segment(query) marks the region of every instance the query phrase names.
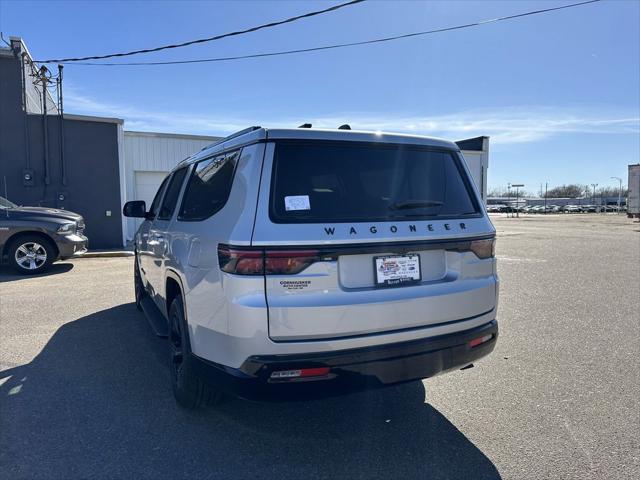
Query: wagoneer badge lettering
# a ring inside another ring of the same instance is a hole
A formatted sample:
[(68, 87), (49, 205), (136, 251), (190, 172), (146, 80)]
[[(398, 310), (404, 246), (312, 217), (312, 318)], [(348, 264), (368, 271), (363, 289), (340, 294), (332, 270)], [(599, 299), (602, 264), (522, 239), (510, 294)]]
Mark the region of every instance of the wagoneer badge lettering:
[[(463, 222), (458, 223), (460, 224), (454, 225), (447, 223), (443, 224), (442, 229), (445, 231), (450, 231), (457, 226), (459, 230), (466, 230), (466, 224)], [(326, 235), (335, 235), (336, 227), (323, 227)], [(395, 225), (391, 225), (389, 228), (389, 232), (394, 234), (400, 231), (402, 234), (402, 229)], [(410, 224), (408, 227), (408, 232), (418, 232), (418, 226), (414, 224)], [(372, 234), (378, 234), (378, 226), (371, 226), (368, 231)], [(349, 229), (349, 235), (357, 235), (358, 233), (355, 227), (352, 225)], [(435, 231), (434, 224), (427, 224), (425, 228), (428, 231)], [(420, 230), (423, 231), (424, 229)]]

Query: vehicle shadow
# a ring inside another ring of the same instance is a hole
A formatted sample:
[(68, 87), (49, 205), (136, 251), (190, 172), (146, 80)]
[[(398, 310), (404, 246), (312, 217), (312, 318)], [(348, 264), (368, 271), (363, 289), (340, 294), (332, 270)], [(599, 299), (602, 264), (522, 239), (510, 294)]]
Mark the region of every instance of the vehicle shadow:
[(501, 478), (495, 466), (470, 440), (425, 400), (424, 384), (417, 382), (387, 389), (318, 400), (283, 403), (257, 403), (230, 399), (219, 406), (191, 413), (175, 406), (168, 380), (166, 340), (155, 337), (134, 304), (126, 304), (92, 314), (62, 326), (52, 337), (37, 357), (29, 363), (0, 372), (0, 463), (7, 478), (320, 478)]
[(21, 274), (7, 266), (0, 266), (0, 282), (7, 282), (23, 280), (31, 278), (43, 277), (65, 273), (73, 269), (75, 265), (72, 263), (53, 263), (45, 272), (38, 274)]

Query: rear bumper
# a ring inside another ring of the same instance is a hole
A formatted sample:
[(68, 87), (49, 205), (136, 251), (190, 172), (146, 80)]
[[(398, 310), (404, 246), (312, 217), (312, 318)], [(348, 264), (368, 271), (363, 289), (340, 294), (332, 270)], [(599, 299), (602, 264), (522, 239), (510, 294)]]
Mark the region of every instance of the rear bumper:
[[(460, 332), (430, 338), (379, 346), (339, 351), (307, 354), (255, 356), (249, 357), (239, 369), (223, 366), (192, 355), (191, 359), (194, 370), (205, 381), (233, 395), (249, 399), (264, 400), (290, 399), (294, 397), (317, 397), (379, 387), (431, 377), (443, 372), (462, 368), (487, 355), (494, 349), (498, 335), (498, 322), (494, 320), (487, 324)], [(324, 377), (298, 378), (274, 381), (270, 378), (273, 371), (294, 370), (320, 367), (330, 367), (330, 373)], [(473, 348), (469, 346), (469, 341), (491, 334), (491, 339)]]
[(86, 236), (74, 234), (66, 236), (60, 235), (55, 239), (59, 252), (59, 259), (63, 260), (87, 252), (88, 240)]

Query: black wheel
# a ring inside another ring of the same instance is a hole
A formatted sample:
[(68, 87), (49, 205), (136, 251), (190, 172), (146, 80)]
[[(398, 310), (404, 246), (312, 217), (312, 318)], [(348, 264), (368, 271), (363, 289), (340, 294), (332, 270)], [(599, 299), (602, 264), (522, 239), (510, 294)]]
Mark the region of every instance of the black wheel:
[(181, 297), (177, 297), (172, 303), (169, 312), (169, 338), (171, 382), (175, 399), (182, 408), (194, 409), (199, 407), (218, 403), (222, 397), (221, 393), (205, 383), (194, 374), (190, 361), (190, 351), (188, 337), (185, 329), (186, 325)]
[(142, 300), (146, 294), (142, 280), (140, 275), (138, 258), (136, 253), (134, 263), (134, 280), (135, 300), (135, 304), (137, 309), (141, 311), (142, 310), (141, 303)]
[(25, 235), (13, 241), (8, 250), (8, 262), (17, 271), (24, 274), (38, 274), (47, 270), (56, 257), (56, 252), (55, 248), (51, 242), (45, 238), (34, 235)]

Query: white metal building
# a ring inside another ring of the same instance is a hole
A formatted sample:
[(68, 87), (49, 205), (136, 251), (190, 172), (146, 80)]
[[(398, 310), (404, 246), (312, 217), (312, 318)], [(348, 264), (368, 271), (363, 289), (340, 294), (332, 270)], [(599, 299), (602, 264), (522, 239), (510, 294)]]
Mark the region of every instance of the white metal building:
[(458, 141), (456, 143), (460, 149), (467, 163), (473, 178), (481, 194), (482, 199), (486, 201), (487, 195), (487, 173), (489, 165), (489, 137), (484, 136)]
[[(157, 190), (163, 179), (179, 162), (219, 139), (218, 137), (147, 132), (124, 131), (123, 152), (124, 161), (121, 167), (121, 187), (124, 191), (123, 202), (134, 200), (144, 200), (149, 206)], [(125, 242), (131, 241), (140, 222), (140, 219), (124, 218), (123, 222)]]

